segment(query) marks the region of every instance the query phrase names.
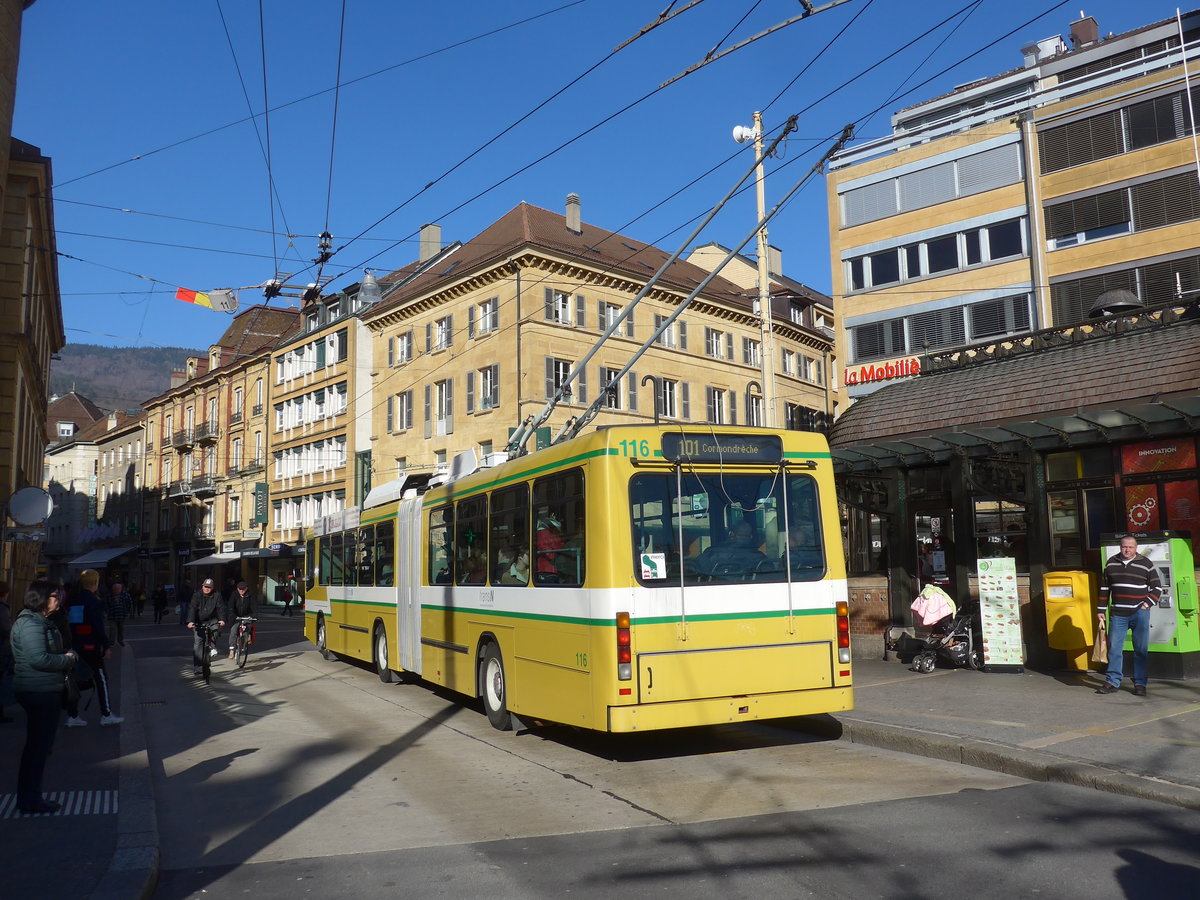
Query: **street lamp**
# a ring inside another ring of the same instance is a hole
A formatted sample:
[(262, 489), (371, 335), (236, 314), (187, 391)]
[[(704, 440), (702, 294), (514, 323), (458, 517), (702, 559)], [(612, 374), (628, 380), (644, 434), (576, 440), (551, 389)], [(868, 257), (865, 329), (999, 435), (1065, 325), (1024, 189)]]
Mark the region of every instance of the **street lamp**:
[[(771, 428), (776, 427), (773, 328), (769, 289), (769, 256), (767, 228), (764, 223), (758, 230), (757, 251), (757, 276), (758, 288), (757, 313), (760, 318), (761, 340), (761, 363), (763, 406), (763, 424)], [(738, 144), (753, 139), (757, 159), (756, 184), (757, 221), (762, 222), (765, 216), (765, 183), (763, 163), (763, 129), (761, 112), (755, 111), (753, 115), (753, 127), (737, 126), (733, 129), (733, 138)]]

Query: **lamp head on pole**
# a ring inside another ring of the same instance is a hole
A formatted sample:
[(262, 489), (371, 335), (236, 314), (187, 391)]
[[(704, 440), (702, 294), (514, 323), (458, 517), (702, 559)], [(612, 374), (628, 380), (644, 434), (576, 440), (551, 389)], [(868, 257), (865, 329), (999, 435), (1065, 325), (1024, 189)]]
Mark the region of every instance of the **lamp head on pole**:
[(754, 140), (759, 137), (759, 133), (756, 127), (738, 125), (733, 128), (732, 133), (733, 139), (738, 143), (742, 143)]

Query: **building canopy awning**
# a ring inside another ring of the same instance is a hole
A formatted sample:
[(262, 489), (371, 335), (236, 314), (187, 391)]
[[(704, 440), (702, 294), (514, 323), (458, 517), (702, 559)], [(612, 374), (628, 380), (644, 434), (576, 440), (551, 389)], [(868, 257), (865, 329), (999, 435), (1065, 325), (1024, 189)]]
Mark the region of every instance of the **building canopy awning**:
[(1170, 436), (1200, 431), (1200, 301), (1179, 308), (1167, 307), (1146, 312), (1133, 322), (1129, 318), (1036, 333), (988, 348), (968, 348), (943, 354), (951, 358), (938, 365), (923, 366), (921, 376), (883, 388), (854, 403), (836, 422), (829, 439), (836, 471), (847, 472), (937, 464), (956, 456), (1007, 454), (1025, 450), (1040, 451)]
[(189, 567), (203, 565), (217, 565), (239, 559), (242, 555), (238, 552), (231, 552), (229, 553), (217, 553), (196, 559), (183, 564), (185, 567)]
[(67, 566), (77, 568), (86, 568), (106, 565), (112, 560), (127, 553), (137, 550), (137, 546), (116, 548), (97, 548), (69, 562)]

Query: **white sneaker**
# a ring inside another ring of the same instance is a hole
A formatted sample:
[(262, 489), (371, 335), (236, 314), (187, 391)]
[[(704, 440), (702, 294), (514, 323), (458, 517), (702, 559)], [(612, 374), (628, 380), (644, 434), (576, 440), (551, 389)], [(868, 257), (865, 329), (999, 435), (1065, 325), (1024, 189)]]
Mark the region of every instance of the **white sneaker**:
[(88, 725), (88, 722), (84, 719), (80, 717), (68, 717), (66, 724), (69, 727), (83, 727)]
[(118, 725), (124, 721), (123, 717), (115, 714), (109, 714), (100, 718), (100, 725), (105, 726)]
[(215, 659), (218, 655), (218, 651), (214, 648), (213, 647), (210, 651), (210, 657)]

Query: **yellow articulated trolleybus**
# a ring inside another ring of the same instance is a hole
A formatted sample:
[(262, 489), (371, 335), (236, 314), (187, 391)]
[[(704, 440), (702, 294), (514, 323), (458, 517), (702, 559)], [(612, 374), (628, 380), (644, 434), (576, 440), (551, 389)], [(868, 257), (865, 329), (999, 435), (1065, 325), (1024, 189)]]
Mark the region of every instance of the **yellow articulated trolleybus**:
[(846, 583), (829, 449), (820, 434), (727, 426), (669, 427), (645, 425), (607, 427), (489, 468), (476, 469), (473, 453), (457, 460), (443, 483), (410, 476), (372, 490), (362, 507), (320, 522), (307, 544), (306, 636), (326, 654), (371, 661), (384, 681), (396, 681), (402, 672), (481, 700), (493, 726), (508, 730), (515, 717), (614, 733), (757, 720), (851, 709), (852, 694)]

